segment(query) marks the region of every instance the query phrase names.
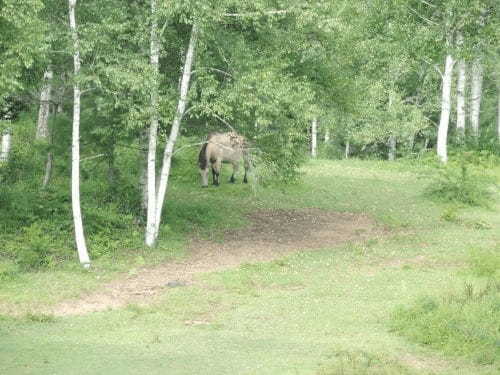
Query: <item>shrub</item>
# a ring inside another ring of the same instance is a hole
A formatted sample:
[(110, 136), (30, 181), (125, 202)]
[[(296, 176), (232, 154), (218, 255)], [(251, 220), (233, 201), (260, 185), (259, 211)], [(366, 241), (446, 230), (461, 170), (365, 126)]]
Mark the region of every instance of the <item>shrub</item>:
[(57, 241), (47, 233), (47, 229), (42, 221), (41, 223), (34, 223), (29, 226), (23, 228), (20, 235), (6, 242), (6, 252), (14, 259), (21, 269), (28, 270), (53, 265), (61, 255)]
[(431, 197), (443, 202), (464, 204), (471, 206), (489, 206), (490, 202), (496, 182), (494, 177), (489, 175), (482, 159), (477, 157), (474, 153), (465, 153), (456, 160), (450, 162), (444, 166), (440, 166), (430, 185), (426, 188), (426, 194)]
[(491, 280), (484, 287), (478, 287), (466, 282), (462, 293), (454, 293), (442, 298), (430, 297), (424, 297), (418, 300), (411, 307), (399, 307), (393, 315), (392, 325), (393, 329), (413, 341), (440, 350), (449, 355), (463, 355), (472, 359), (479, 364), (494, 364), (500, 357), (500, 333), (498, 329), (498, 323), (500, 319), (500, 281)]

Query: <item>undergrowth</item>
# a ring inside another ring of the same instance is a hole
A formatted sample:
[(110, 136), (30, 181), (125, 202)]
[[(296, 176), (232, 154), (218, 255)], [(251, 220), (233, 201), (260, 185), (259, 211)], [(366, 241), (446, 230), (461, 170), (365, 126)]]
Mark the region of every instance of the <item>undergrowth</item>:
[(455, 156), (445, 165), (438, 165), (429, 185), (426, 190), (426, 195), (441, 202), (459, 204), (470, 206), (477, 206), (490, 207), (494, 193), (497, 190), (496, 179), (490, 172), (495, 162), (498, 158), (496, 156), (485, 153), (464, 152)]
[(451, 292), (440, 297), (424, 296), (419, 299), (410, 307), (400, 307), (395, 311), (392, 321), (392, 328), (397, 332), (420, 344), (426, 345), (450, 355), (466, 356), (479, 364), (499, 364), (500, 360), (500, 259), (499, 255), (500, 247), (495, 250), (472, 250), (469, 260), (469, 270), (472, 275), (478, 277), (475, 281), (466, 281), (459, 292)]

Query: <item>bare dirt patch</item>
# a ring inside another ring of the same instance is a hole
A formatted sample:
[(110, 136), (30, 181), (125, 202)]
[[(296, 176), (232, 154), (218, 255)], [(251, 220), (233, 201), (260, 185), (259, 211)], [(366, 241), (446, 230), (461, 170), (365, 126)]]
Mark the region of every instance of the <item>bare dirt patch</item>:
[(269, 261), (300, 250), (311, 250), (339, 245), (348, 241), (363, 240), (374, 236), (380, 232), (373, 220), (363, 215), (332, 212), (319, 209), (305, 209), (303, 210), (262, 210), (249, 215), (251, 225), (242, 229), (225, 231), (223, 235), (224, 241), (220, 243), (201, 239), (193, 239), (189, 246), (189, 256), (179, 261), (173, 261), (154, 267), (143, 268), (134, 275), (128, 275), (103, 285), (98, 292), (86, 295), (78, 299), (64, 301), (54, 306), (49, 312), (55, 315), (78, 315), (120, 307), (130, 304), (150, 304), (156, 296), (171, 288), (193, 284), (197, 274), (233, 268), (245, 263)]

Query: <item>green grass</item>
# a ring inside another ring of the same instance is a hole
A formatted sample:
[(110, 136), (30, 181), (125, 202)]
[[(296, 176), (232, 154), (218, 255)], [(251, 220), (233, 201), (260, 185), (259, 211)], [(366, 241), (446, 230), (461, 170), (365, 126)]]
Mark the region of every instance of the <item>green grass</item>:
[[(134, 306), (77, 317), (53, 317), (32, 313), (18, 318), (0, 317), (0, 374), (136, 374), (352, 374), (497, 374), (498, 361), (482, 360), (476, 356), (413, 339), (409, 333), (394, 330), (394, 314), (414, 313), (424, 299), (442, 302), (446, 296), (461, 295), (465, 281), (478, 288), (485, 276), (496, 272), (478, 251), (495, 254), (495, 246), (500, 242), (498, 204), (494, 203), (492, 209), (470, 208), (456, 210), (451, 221), (446, 219), (449, 206), (426, 200), (423, 194), (427, 181), (421, 179), (419, 168), (397, 163), (352, 161), (336, 162), (314, 161), (304, 168), (303, 184), (288, 186), (273, 186), (255, 191), (251, 186), (222, 184), (220, 188), (199, 189), (197, 181), (175, 183), (170, 190), (166, 215), (168, 228), (160, 244), (169, 249), (168, 233), (183, 230), (183, 237), (176, 236), (175, 254), (181, 255), (186, 225), (192, 223), (193, 231), (223, 241), (219, 229), (245, 226), (243, 214), (257, 209), (318, 207), (340, 211), (366, 213), (388, 230), (385, 235), (360, 243), (349, 243), (338, 247), (298, 253), (270, 263), (245, 264), (236, 269), (200, 275), (198, 285), (166, 290), (158, 304), (147, 307)], [(60, 273), (49, 270), (8, 279), (0, 285), (1, 305), (27, 312), (26, 306), (51, 305), (62, 298), (95, 288), (128, 267), (137, 267), (137, 254), (115, 258), (119, 265), (114, 269), (110, 259), (88, 272), (68, 268)], [(474, 321), (484, 310), (466, 313)]]

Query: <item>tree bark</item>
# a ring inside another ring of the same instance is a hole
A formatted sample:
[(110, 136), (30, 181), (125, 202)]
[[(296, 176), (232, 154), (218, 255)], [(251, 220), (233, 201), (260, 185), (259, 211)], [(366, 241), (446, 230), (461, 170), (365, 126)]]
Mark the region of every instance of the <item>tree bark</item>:
[(497, 134), (499, 142), (500, 142), (500, 82), (497, 87)]
[(345, 146), (345, 159), (348, 159), (349, 158), (350, 150), (350, 142), (351, 141), (347, 140)]
[(45, 168), (45, 172), (43, 180), (42, 187), (44, 189), (46, 188), (50, 180), (52, 173), (53, 158), (53, 154), (50, 150), (47, 155), (47, 160)]
[(314, 117), (311, 124), (311, 157), (316, 159), (317, 155), (317, 138), (318, 124), (317, 119), (318, 118)]
[(47, 140), (49, 138), (49, 134), (48, 121), (50, 113), (50, 105), (52, 89), (52, 85), (53, 73), (51, 67), (49, 66), (44, 74), (43, 80), (44, 82), (40, 96), (40, 104), (37, 124), (36, 135), (36, 139), (43, 139)]
[(330, 142), (330, 129), (326, 128), (328, 129), (325, 129), (324, 139), (324, 143), (327, 144)]
[(178, 134), (180, 125), (185, 109), (187, 102), (187, 96), (190, 82), (198, 32), (198, 27), (195, 23), (192, 27), (190, 39), (185, 61), (182, 77), (179, 100), (175, 116), (173, 122), (170, 134), (164, 152), (162, 167), (157, 197), (156, 198), (156, 213), (154, 242), (157, 238), (159, 233), (159, 228), (161, 220), (162, 210), (166, 192), (170, 170), (172, 154)]
[(158, 86), (159, 64), (158, 18), (157, 15), (157, 4), (156, 0), (151, 0), (151, 23), (150, 46), (150, 63), (152, 67), (154, 76), (151, 94), (151, 114), (148, 146), (147, 169), (147, 217), (145, 237), (145, 244), (150, 247), (154, 245), (155, 241), (156, 225), (156, 154), (158, 124)]
[(4, 130), (4, 131), (2, 135), (2, 140), (0, 154), (0, 162), (4, 163), (8, 161), (11, 145), (11, 133), (9, 129)]
[(452, 75), (454, 62), (452, 56), (448, 54), (445, 60), (445, 69), (442, 78), (442, 87), (441, 110), (440, 122), (438, 127), (437, 148), (437, 155), (442, 163), (447, 163), (447, 138), (451, 106), (451, 102), (450, 97), (451, 93)]
[(75, 9), (77, 0), (68, 0), (69, 6), (69, 16), (70, 26), (73, 43), (74, 79), (73, 89), (74, 93), (73, 114), (72, 145), (72, 204), (75, 234), (75, 237), (79, 259), (84, 268), (90, 268), (90, 261), (85, 240), (81, 210), (80, 197), (80, 149), (79, 138), (80, 116), (80, 99), (81, 93), (77, 79), (80, 69), (80, 54), (79, 41), (76, 26)]
[(458, 69), (457, 92), (457, 120), (456, 124), (457, 130), (457, 140), (459, 143), (463, 142), (465, 134), (466, 113), (465, 104), (466, 73), (466, 64), (462, 58), (458, 64)]
[(482, 92), (483, 68), (480, 59), (475, 59), (472, 64), (471, 73), (471, 87), (470, 110), (470, 120), (472, 133), (474, 137), (479, 137), (480, 108)]
[(145, 131), (141, 132), (140, 139), (141, 150), (140, 154), (139, 167), (140, 172), (139, 179), (139, 183), (141, 195), (141, 218), (147, 218), (148, 188), (147, 190), (148, 178), (148, 155), (149, 153), (148, 148), (149, 144), (148, 131), (144, 130)]

